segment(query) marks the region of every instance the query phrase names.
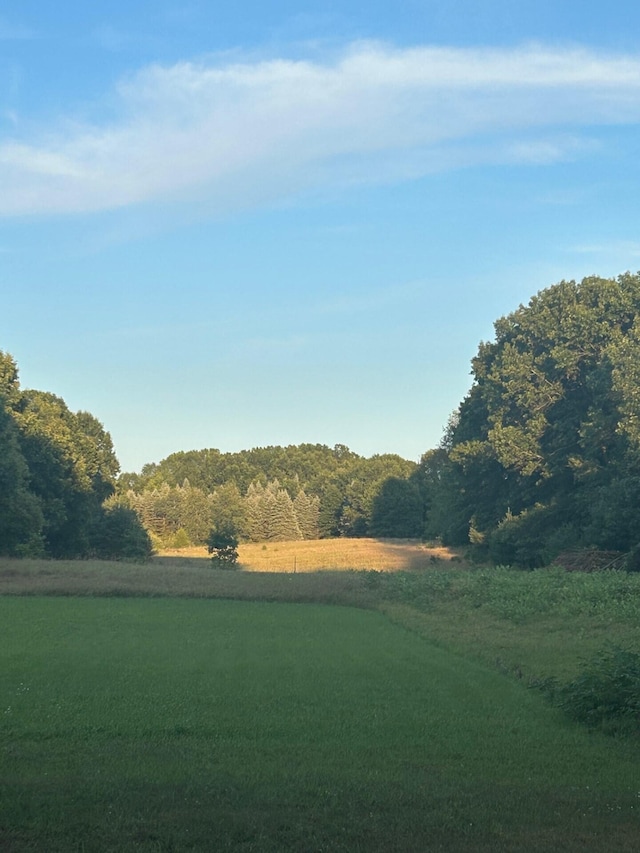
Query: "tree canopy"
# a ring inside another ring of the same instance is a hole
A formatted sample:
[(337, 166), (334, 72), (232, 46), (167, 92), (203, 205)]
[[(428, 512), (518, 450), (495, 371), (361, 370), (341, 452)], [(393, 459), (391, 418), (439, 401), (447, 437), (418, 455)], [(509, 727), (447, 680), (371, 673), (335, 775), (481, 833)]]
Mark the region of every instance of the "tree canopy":
[[(404, 479), (414, 474), (418, 466), (393, 453), (363, 458), (342, 445), (301, 444), (296, 446), (256, 448), (235, 453), (223, 453), (215, 449), (174, 453), (159, 463), (144, 466), (140, 475), (125, 473), (119, 477), (119, 493), (129, 506), (135, 509), (148, 530), (164, 544), (173, 542), (179, 530), (185, 529), (193, 545), (205, 543), (207, 526), (231, 525), (241, 539), (258, 541), (336, 536), (361, 536), (370, 534), (375, 500), (384, 483), (391, 478)], [(389, 536), (406, 536), (407, 525), (396, 515), (396, 523), (387, 520), (385, 528)], [(199, 530), (189, 529), (189, 519), (194, 517), (194, 510), (186, 511), (187, 496), (200, 507), (198, 517), (202, 519)], [(390, 506), (388, 502), (378, 507), (378, 515)]]
[(629, 550), (640, 538), (640, 275), (625, 274), (615, 279), (588, 277), (578, 283), (563, 281), (536, 294), (529, 303), (495, 322), (495, 341), (482, 343), (472, 363), (474, 383), (450, 424), (440, 449), (425, 456), (421, 465), (429, 495), (427, 533), (459, 544), (469, 540), (497, 561), (537, 565), (548, 561), (564, 548), (591, 546)]
[[(62, 399), (48, 392), (20, 389), (16, 361), (8, 354), (0, 351), (0, 553), (7, 555), (44, 555), (54, 557), (120, 556), (123, 539), (114, 534), (115, 527), (122, 532), (127, 523), (131, 528), (126, 556), (145, 556), (149, 550), (149, 542), (136, 517), (115, 514), (104, 506), (104, 502), (114, 491), (119, 467), (110, 436), (94, 416), (86, 412), (72, 413)], [(137, 535), (137, 551), (130, 544)]]

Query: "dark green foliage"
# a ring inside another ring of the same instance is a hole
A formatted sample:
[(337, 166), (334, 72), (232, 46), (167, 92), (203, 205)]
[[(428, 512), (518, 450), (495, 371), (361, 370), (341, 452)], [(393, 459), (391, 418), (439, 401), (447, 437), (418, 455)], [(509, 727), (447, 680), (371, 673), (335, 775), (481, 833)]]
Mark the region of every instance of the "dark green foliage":
[(563, 548), (589, 546), (625, 551), (634, 545), (640, 525), (640, 405), (637, 393), (640, 357), (640, 275), (627, 274), (615, 279), (588, 278), (579, 283), (564, 281), (537, 294), (529, 303), (495, 322), (495, 341), (481, 344), (473, 363), (474, 385), (453, 420), (440, 450), (446, 457), (438, 462), (437, 477), (425, 476), (428, 509), (426, 533), (460, 545), (466, 537), (490, 558), (530, 567), (548, 561)]
[(543, 506), (535, 506), (515, 516), (508, 512), (505, 517), (486, 538), (485, 556), (495, 565), (513, 565), (525, 568), (534, 568), (550, 564), (553, 555), (547, 547), (546, 534), (549, 529), (554, 529), (552, 508)]
[(336, 484), (330, 484), (324, 491), (320, 497), (319, 515), (318, 524), (321, 537), (328, 538), (340, 536), (341, 531), (341, 520), (345, 499), (341, 490)]
[(372, 532), (370, 528), (374, 503), (385, 482), (391, 478), (407, 478), (415, 469), (415, 465), (394, 454), (373, 455), (368, 459), (360, 459), (353, 464), (350, 474), (350, 478), (343, 492), (344, 496), (340, 521), (340, 532), (344, 535), (358, 537), (365, 536)]
[(19, 388), (17, 365), (10, 355), (0, 352), (0, 553), (14, 556), (87, 557), (94, 555), (140, 559), (149, 555), (149, 541), (136, 516), (122, 507), (105, 508), (104, 502), (112, 495), (119, 466), (110, 436), (96, 418), (88, 412), (72, 413), (62, 399), (50, 393)]
[[(329, 485), (321, 497), (307, 492), (297, 477), (292, 478), (292, 492), (283, 487), (279, 480), (257, 480), (250, 484), (243, 497), (234, 481), (223, 484), (210, 495), (186, 481), (180, 486), (171, 486), (166, 482), (139, 492), (130, 489), (120, 498), (136, 511), (145, 527), (162, 544), (174, 548), (179, 529), (185, 530), (190, 544), (202, 544), (207, 540), (203, 529), (231, 527), (242, 541), (287, 541), (340, 535), (363, 536), (373, 531), (375, 536), (420, 537), (423, 529), (424, 501), (419, 478), (415, 477), (415, 466), (397, 456), (387, 455), (353, 461), (350, 455), (351, 478), (344, 486)], [(376, 524), (371, 528), (372, 515), (377, 502)], [(388, 490), (380, 497), (382, 489)]]
[(248, 531), (247, 508), (245, 500), (236, 484), (232, 481), (221, 486), (208, 496), (210, 501), (212, 525), (222, 529), (230, 529), (235, 531), (240, 539), (248, 538)]
[(179, 486), (186, 478), (193, 486), (212, 494), (218, 487), (234, 481), (241, 493), (245, 493), (251, 484), (258, 481), (264, 485), (268, 481), (277, 480), (293, 497), (300, 486), (315, 494), (321, 494), (325, 484), (342, 478), (354, 462), (361, 458), (342, 445), (337, 445), (333, 448), (318, 443), (284, 447), (274, 446), (241, 451), (237, 453), (222, 453), (216, 449), (173, 453), (159, 463), (144, 466), (140, 475), (124, 474), (120, 478), (127, 488), (133, 488), (137, 491), (167, 483), (171, 486)]
[(601, 484), (583, 495), (583, 500), (588, 501), (588, 508), (585, 538), (588, 542), (595, 542), (603, 548), (628, 552), (637, 542), (639, 524), (640, 490), (640, 460), (637, 455), (629, 451), (622, 456), (619, 462), (612, 462)]
[(44, 520), (40, 504), (37, 498), (29, 489), (29, 467), (20, 449), (18, 431), (13, 419), (3, 404), (3, 399), (0, 395), (0, 554), (8, 556), (37, 556), (43, 552), (44, 546), (42, 534)]
[(420, 538), (423, 532), (424, 523), (423, 514), (423, 502), (418, 485), (415, 481), (393, 477), (384, 481), (373, 503), (370, 528), (372, 535), (379, 537), (398, 538)]
[[(383, 483), (390, 477), (408, 478), (416, 471), (416, 465), (393, 454), (375, 455), (368, 459), (358, 456), (342, 444), (331, 448), (324, 445), (303, 444), (298, 446), (256, 448), (238, 453), (223, 453), (214, 449), (173, 454), (156, 465), (146, 465), (140, 475), (123, 474), (119, 482), (120, 494), (127, 494), (130, 505), (136, 508), (147, 528), (163, 540), (181, 525), (191, 534), (186, 523), (171, 519), (164, 510), (157, 511), (158, 499), (153, 498), (154, 512), (144, 508), (149, 495), (158, 495), (169, 488), (171, 495), (187, 480), (215, 503), (212, 519), (214, 524), (228, 513), (226, 505), (239, 506), (238, 497), (244, 495), (248, 501), (235, 515), (245, 515), (244, 521), (236, 517), (234, 524), (241, 537), (256, 540), (265, 539), (347, 535), (362, 536), (369, 532), (373, 503)], [(255, 491), (277, 482), (281, 491), (279, 508), (257, 512), (256, 502), (265, 504), (278, 495), (256, 495)], [(287, 501), (287, 495), (294, 503), (295, 527)], [(296, 506), (295, 502), (302, 491), (305, 497)], [(230, 487), (236, 490), (236, 496), (225, 493)], [(161, 529), (165, 517), (168, 530)]]
[(207, 541), (207, 550), (212, 556), (212, 565), (216, 568), (228, 569), (235, 568), (238, 558), (238, 538), (232, 530), (226, 529), (214, 529), (211, 532)]
[(92, 538), (94, 556), (103, 559), (146, 561), (151, 557), (152, 551), (151, 542), (148, 534), (140, 522), (136, 512), (124, 506), (117, 504), (104, 509), (96, 523)]
[(289, 541), (303, 538), (296, 514), (294, 504), (288, 492), (280, 486), (279, 482), (275, 480), (263, 486), (259, 483), (253, 484), (248, 489), (246, 498), (247, 514), (247, 536), (252, 541)]
[(593, 728), (598, 728), (613, 734), (640, 733), (640, 655), (618, 646), (610, 646), (584, 665), (582, 672), (571, 682), (561, 685), (552, 679), (541, 685), (551, 701), (572, 718)]
[(444, 545), (466, 545), (469, 541), (469, 531), (470, 521), (468, 501), (463, 485), (462, 471), (450, 461), (447, 447), (445, 443), (440, 447), (424, 454), (415, 475), (422, 493), (425, 513), (424, 536), (428, 539), (440, 539)]
[(204, 545), (214, 520), (212, 496), (206, 494), (200, 489), (192, 487), (187, 480), (181, 486), (171, 487), (165, 483), (157, 488), (147, 490), (139, 494), (130, 489), (121, 499), (129, 506), (136, 511), (141, 521), (150, 534), (169, 547), (176, 547), (176, 537), (181, 530), (180, 539), (184, 545)]
[(20, 395), (17, 364), (11, 355), (0, 350), (0, 395), (10, 407)]
[(112, 493), (118, 464), (113, 453), (110, 439), (98, 421), (85, 413), (73, 414), (61, 398), (45, 392), (29, 390), (22, 392), (13, 413), (19, 432), (21, 450), (28, 465), (31, 490), (39, 500), (44, 518), (43, 534), (47, 553), (54, 557), (82, 557), (92, 553), (91, 533), (100, 514), (103, 501)]

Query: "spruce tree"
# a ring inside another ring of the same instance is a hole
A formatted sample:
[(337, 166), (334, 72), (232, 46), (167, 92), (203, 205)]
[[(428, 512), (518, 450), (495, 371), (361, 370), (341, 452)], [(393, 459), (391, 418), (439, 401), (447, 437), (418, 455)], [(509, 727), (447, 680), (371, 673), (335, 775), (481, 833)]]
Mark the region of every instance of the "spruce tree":
[(319, 537), (319, 522), (320, 502), (318, 496), (308, 496), (302, 488), (298, 493), (293, 503), (296, 519), (303, 539), (315, 539)]

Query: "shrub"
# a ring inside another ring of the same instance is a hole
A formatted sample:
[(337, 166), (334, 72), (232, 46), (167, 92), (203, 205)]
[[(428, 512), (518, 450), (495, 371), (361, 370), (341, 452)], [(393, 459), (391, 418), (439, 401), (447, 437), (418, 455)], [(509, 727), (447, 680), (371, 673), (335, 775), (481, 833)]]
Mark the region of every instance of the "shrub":
[(212, 563), (213, 567), (226, 569), (235, 568), (238, 558), (238, 539), (233, 531), (222, 529), (223, 530), (214, 529), (211, 532), (207, 541), (207, 547), (208, 551), (212, 556)]
[(539, 567), (548, 563), (548, 555), (545, 545), (545, 537), (548, 509), (541, 505), (537, 505), (515, 516), (509, 511), (488, 538), (488, 557), (494, 564), (513, 565), (527, 569)]
[(572, 718), (593, 728), (599, 728), (611, 734), (640, 733), (640, 655), (627, 649), (611, 645), (591, 660), (576, 679), (562, 686), (553, 681), (547, 681), (541, 687), (553, 704), (559, 707)]

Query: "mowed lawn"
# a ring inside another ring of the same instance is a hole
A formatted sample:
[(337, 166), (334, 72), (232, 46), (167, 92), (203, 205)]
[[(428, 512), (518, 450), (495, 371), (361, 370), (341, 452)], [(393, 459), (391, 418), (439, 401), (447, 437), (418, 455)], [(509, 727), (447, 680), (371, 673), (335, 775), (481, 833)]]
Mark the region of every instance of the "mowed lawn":
[(9, 851), (334, 851), (635, 851), (640, 849), (640, 746), (634, 741), (621, 742), (588, 732), (567, 721), (521, 684), (432, 644), (374, 612), (322, 605), (172, 599), (0, 597), (0, 850)]

